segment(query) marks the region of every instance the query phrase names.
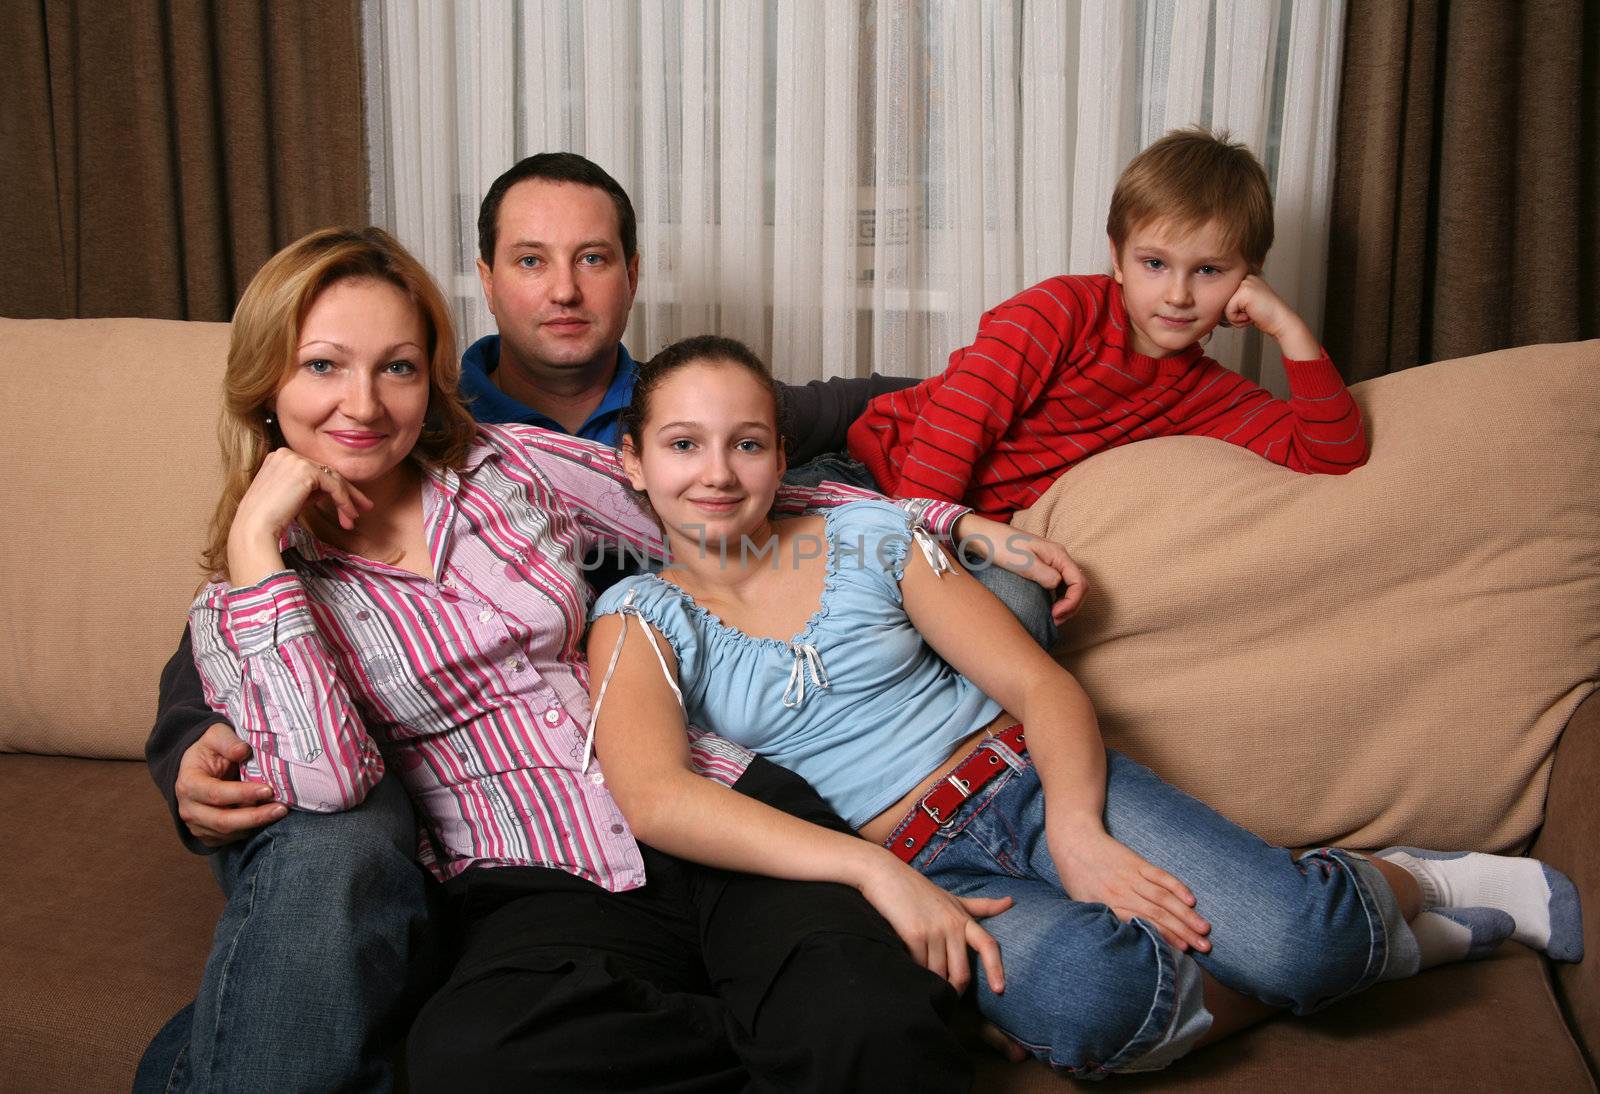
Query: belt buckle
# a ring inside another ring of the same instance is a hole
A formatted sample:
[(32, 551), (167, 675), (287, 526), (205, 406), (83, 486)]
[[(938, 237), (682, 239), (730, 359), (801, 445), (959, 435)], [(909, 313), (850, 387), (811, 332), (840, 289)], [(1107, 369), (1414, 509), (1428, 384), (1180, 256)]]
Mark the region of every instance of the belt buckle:
[[(941, 807), (930, 800), (941, 787), (937, 786), (924, 796), (918, 807), (937, 825), (943, 827), (950, 819), (941, 815)], [(963, 802), (972, 795), (972, 787), (969, 781), (961, 778), (953, 771), (941, 781), (956, 791)]]

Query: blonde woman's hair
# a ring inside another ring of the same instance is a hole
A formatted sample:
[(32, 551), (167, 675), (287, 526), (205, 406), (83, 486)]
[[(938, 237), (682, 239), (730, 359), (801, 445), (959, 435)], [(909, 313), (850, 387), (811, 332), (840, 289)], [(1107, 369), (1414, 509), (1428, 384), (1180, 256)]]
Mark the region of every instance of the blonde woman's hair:
[(1126, 167), (1115, 186), (1107, 221), (1107, 233), (1119, 253), (1131, 233), (1158, 219), (1166, 221), (1179, 231), (1195, 231), (1214, 221), (1218, 224), (1225, 246), (1238, 252), (1258, 273), (1273, 242), (1274, 228), (1272, 197), (1264, 168), (1244, 144), (1232, 141), (1227, 131), (1215, 134), (1200, 126), (1172, 131), (1139, 153)]
[(356, 229), (326, 228), (306, 235), (271, 257), (246, 287), (233, 316), (218, 434), (223, 458), (224, 483), (200, 562), (207, 575), (225, 573), (228, 536), (238, 505), (269, 452), (285, 443), (276, 428), (267, 422), (268, 404), (290, 375), (305, 317), (320, 294), (334, 284), (349, 280), (377, 279), (398, 287), (415, 305), (427, 333), (429, 405), (423, 430), (409, 458), (422, 464), (460, 468), (477, 426), (459, 397), (460, 366), (450, 312), (442, 293), (422, 265), (383, 229), (369, 227)]

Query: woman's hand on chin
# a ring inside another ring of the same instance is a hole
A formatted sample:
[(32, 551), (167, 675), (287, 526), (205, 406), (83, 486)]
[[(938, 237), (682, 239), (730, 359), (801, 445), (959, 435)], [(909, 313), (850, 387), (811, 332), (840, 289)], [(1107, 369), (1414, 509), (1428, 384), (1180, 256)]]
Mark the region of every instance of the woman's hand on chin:
[(279, 448), (269, 453), (240, 502), (231, 524), (228, 545), (229, 581), (235, 587), (245, 587), (284, 567), (278, 544), (289, 524), (298, 518), (308, 504), (323, 504), (346, 530), (353, 529), (361, 514), (373, 508), (369, 498), (328, 466), (315, 464), (287, 448)]
[(1047, 820), (1047, 840), (1066, 893), (1075, 900), (1105, 904), (1124, 922), (1139, 917), (1155, 927), (1168, 942), (1180, 950), (1209, 951), (1210, 944), (1205, 937), (1211, 926), (1194, 910), (1195, 896), (1178, 878), (1155, 866), (1105, 832), (1099, 824), (1051, 824)]
[(946, 892), (887, 851), (881, 851), (858, 886), (863, 894), (896, 931), (917, 963), (950, 982), (959, 993), (965, 990), (971, 978), (968, 948), (977, 952), (992, 991), (1004, 992), (1004, 974), (998, 942), (975, 921), (1004, 911), (1012, 905), (1011, 898), (962, 898)]

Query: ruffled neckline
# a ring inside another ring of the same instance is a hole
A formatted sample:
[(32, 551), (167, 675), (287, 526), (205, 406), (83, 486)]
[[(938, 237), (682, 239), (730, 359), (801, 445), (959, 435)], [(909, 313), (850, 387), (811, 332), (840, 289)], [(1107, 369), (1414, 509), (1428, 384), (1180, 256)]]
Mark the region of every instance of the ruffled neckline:
[(824, 511), (825, 569), (824, 582), (817, 607), (794, 637), (787, 640), (769, 637), (752, 636), (739, 628), (725, 622), (715, 613), (704, 607), (685, 589), (658, 574), (650, 574), (651, 578), (673, 592), (693, 615), (724, 635), (743, 643), (785, 653), (801, 645), (812, 644), (813, 635), (830, 614), (832, 596), (838, 582), (838, 553), (836, 549), (835, 516), (843, 506), (836, 506)]

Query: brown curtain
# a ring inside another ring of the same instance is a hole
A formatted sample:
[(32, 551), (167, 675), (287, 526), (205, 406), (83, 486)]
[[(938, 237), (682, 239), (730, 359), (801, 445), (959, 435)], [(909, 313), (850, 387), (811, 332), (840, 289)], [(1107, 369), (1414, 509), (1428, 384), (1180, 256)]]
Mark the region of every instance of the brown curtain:
[(1600, 133), (1600, 5), (1574, 0), (1350, 0), (1345, 40), (1324, 339), (1333, 358), (1352, 380), (1509, 346), (1600, 336), (1600, 232)]
[(366, 222), (368, 198), (363, 136), (361, 35), (357, 0), (0, 0), (0, 149), (4, 149), (4, 196), (0, 200), (0, 315), (15, 317), (135, 316), (226, 320), (246, 281), (275, 250), (317, 226)]

